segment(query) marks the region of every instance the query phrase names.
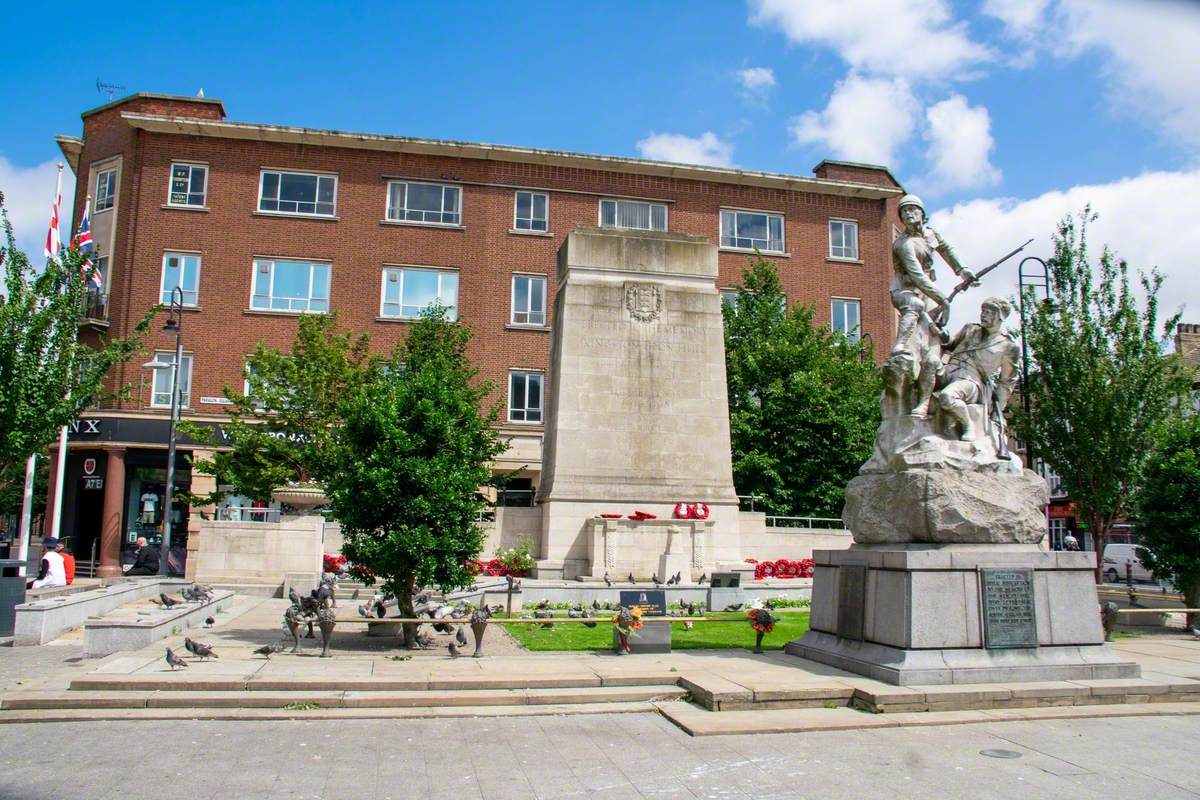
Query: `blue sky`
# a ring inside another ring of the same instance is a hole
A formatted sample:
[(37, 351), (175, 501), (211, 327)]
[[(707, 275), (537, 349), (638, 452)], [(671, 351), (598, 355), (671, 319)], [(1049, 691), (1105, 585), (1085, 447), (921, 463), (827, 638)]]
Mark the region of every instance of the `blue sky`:
[[(969, 264), (986, 263), (1030, 236), (1043, 256), (1056, 219), (1090, 201), (1102, 215), (1093, 232), (1137, 266), (1157, 266), (1167, 274), (1168, 308), (1187, 304), (1186, 319), (1200, 322), (1200, 225), (1196, 224), (1200, 177), (1200, 3), (1166, 0), (756, 0), (740, 2), (688, 2), (360, 4), (210, 4), (139, 4), (105, 7), (104, 33), (66, 24), (45, 47), (45, 15), (28, 4), (8, 9), (0, 86), (8, 122), (0, 130), (0, 183), (23, 248), (40, 251), (58, 156), (54, 134), (80, 135), (79, 112), (106, 102), (94, 86), (97, 79), (142, 91), (219, 97), (235, 120), (479, 141), (725, 165), (805, 175), (824, 157), (886, 163), (906, 187), (921, 194), (939, 227)], [(1011, 295), (1015, 269), (998, 270), (986, 291)]]

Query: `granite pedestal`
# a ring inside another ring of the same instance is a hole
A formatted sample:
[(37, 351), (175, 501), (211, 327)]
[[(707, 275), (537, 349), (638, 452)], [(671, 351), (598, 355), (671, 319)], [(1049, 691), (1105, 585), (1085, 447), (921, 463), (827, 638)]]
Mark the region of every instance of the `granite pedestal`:
[(786, 645), (785, 652), (897, 685), (917, 685), (1139, 677), (1139, 665), (1121, 658), (1105, 644), (1092, 568), (1094, 554), (1078, 552), (1046, 552), (1031, 544), (921, 544), (855, 545), (846, 551), (816, 551), (812, 610), (808, 634)]
[[(645, 622), (640, 630), (633, 631), (629, 634), (628, 639), (631, 654), (659, 654), (671, 652), (671, 622)], [(616, 625), (613, 625), (613, 647), (615, 652), (620, 652), (619, 636)]]

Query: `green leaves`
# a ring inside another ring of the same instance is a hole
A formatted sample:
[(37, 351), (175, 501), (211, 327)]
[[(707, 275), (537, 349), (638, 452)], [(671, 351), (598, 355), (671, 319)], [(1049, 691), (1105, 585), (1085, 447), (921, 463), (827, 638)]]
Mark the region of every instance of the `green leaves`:
[(734, 478), (739, 495), (756, 494), (764, 499), (755, 505), (775, 514), (840, 515), (846, 484), (870, 454), (879, 420), (880, 382), (869, 342), (854, 342), (813, 323), (814, 309), (803, 305), (787, 309), (775, 266), (760, 258), (752, 258), (735, 306), (725, 306), (725, 336)]
[(87, 344), (80, 339), (79, 324), (85, 311), (86, 287), (81, 272), (85, 257), (74, 249), (64, 251), (60, 260), (50, 259), (41, 273), (33, 269), (26, 255), (16, 250), (8, 215), (0, 210), (5, 242), (0, 249), (0, 262), (4, 271), (4, 291), (0, 296), (0, 421), (0, 479), (7, 490), (12, 480), (24, 481), (24, 463), (33, 452), (43, 451), (55, 438), (62, 426), (75, 421), (81, 412), (104, 397), (105, 382), (111, 367), (129, 358), (136, 350), (158, 308), (151, 308), (127, 339), (108, 340), (100, 335)]

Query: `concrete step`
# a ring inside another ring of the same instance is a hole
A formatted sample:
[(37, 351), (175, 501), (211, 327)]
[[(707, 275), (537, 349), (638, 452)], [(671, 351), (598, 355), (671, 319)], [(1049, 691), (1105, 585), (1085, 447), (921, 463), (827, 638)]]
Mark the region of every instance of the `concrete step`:
[(456, 691), (487, 690), (572, 689), (619, 687), (674, 686), (678, 675), (656, 671), (601, 676), (594, 673), (555, 673), (507, 676), (461, 675), (377, 677), (324, 677), (297, 675), (270, 677), (251, 677), (232, 675), (186, 675), (181, 672), (153, 674), (89, 674), (73, 678), (68, 687), (73, 691), (103, 691), (122, 692), (155, 691), (204, 692), (219, 691), (347, 691), (370, 692), (451, 690)]
[(129, 708), (39, 709), (0, 711), (0, 724), (51, 722), (133, 720), (226, 720), (233, 721), (256, 720), (331, 719), (402, 719), (537, 716), (635, 713), (657, 713), (655, 702), (636, 702), (608, 702), (581, 704), (551, 704), (522, 706), (382, 707), (352, 707), (297, 709), (271, 708)]
[(236, 708), (276, 708), (312, 706), (323, 708), (412, 708), (433, 707), (552, 706), (647, 702), (679, 699), (686, 691), (673, 685), (653, 686), (560, 688), (502, 690), (484, 689), (441, 691), (343, 691), (337, 690), (315, 691), (43, 691), (9, 692), (0, 697), (0, 711), (34, 710), (187, 708), (192, 709)]
[(883, 714), (862, 712), (848, 707), (776, 710), (768, 709), (713, 713), (691, 703), (675, 702), (654, 704), (665, 717), (689, 734), (695, 736), (773, 733), (794, 733), (839, 730), (931, 726), (1054, 719), (1136, 716), (1175, 716), (1200, 714), (1200, 703), (1146, 703), (994, 709), (930, 712), (888, 713)]

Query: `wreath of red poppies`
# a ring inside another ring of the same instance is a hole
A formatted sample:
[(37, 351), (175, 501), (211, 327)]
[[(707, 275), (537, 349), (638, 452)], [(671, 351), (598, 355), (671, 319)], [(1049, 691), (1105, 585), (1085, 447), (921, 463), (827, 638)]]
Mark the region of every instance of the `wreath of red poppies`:
[(525, 570), (511, 570), (498, 559), (492, 559), (486, 562), (479, 560), (469, 560), (466, 564), (469, 573), (473, 576), (483, 574), (481, 575), (500, 577), (511, 575), (515, 577), (523, 577), (527, 574)]
[(809, 578), (813, 576), (814, 563), (812, 559), (791, 560), (785, 559), (779, 559), (772, 561), (753, 562), (749, 558), (746, 563), (755, 563), (754, 578), (760, 580), (767, 578), (787, 579), (804, 578)]

